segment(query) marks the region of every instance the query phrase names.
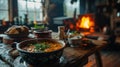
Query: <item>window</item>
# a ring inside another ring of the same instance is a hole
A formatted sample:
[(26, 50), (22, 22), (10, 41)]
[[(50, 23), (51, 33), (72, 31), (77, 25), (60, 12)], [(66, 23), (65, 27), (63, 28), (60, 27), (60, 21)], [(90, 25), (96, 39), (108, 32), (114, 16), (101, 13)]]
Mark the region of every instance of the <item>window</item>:
[(18, 14), (20, 18), (20, 16), (24, 19), (25, 18), (25, 14), (29, 15), (28, 16), (28, 21), (32, 21), (36, 20), (37, 21), (41, 21), (43, 19), (42, 6), (41, 0), (18, 0)]
[(71, 0), (64, 0), (64, 11), (66, 16), (69, 17), (73, 17), (75, 8), (76, 8), (76, 14), (79, 15), (79, 10), (80, 10), (79, 6), (80, 2), (79, 4), (80, 1), (79, 0), (76, 2), (72, 4), (71, 5)]
[(0, 0), (0, 20), (5, 19), (3, 20), (8, 21), (9, 20), (8, 13), (8, 0)]

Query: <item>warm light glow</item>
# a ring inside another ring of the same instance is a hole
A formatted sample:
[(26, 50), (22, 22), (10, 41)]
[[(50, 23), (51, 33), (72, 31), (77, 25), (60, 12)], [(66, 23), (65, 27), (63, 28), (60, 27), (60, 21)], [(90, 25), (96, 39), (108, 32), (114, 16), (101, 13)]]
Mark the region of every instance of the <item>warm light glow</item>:
[(89, 23), (90, 25), (89, 21), (90, 23), (89, 17), (83, 17), (81, 20), (81, 22), (80, 27), (83, 28), (89, 28)]
[[(79, 16), (77, 21), (74, 25), (74, 23), (70, 23), (70, 21), (69, 24), (65, 23), (67, 24), (65, 25), (69, 25), (70, 30), (83, 31), (91, 32), (95, 32), (95, 27), (94, 29), (95, 25), (93, 16), (88, 14), (89, 15), (81, 15), (80, 18)], [(64, 21), (64, 22), (68, 22), (69, 21)]]
[(90, 31), (89, 29), (90, 32), (95, 32), (94, 27), (90, 27)]
[(36, 20), (35, 19), (33, 23), (36, 24), (37, 24)]
[(89, 28), (94, 26), (94, 23), (89, 16), (83, 16), (81, 19), (80, 18), (76, 24), (77, 27), (80, 28), (84, 28), (89, 29), (91, 29)]
[(33, 24), (34, 22), (34, 27), (37, 28), (37, 26), (38, 28), (37, 23), (35, 19), (34, 21)]
[(70, 27), (70, 29), (74, 29), (74, 26), (71, 22)]

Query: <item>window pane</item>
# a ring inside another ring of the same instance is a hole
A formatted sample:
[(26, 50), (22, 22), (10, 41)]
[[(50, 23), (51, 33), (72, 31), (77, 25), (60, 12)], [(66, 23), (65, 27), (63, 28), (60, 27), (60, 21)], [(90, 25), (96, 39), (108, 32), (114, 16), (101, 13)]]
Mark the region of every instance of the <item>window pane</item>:
[[(24, 18), (24, 14), (27, 14), (27, 11), (28, 11), (28, 19), (29, 19), (29, 21), (34, 21), (34, 18), (35, 20), (40, 21), (42, 20), (42, 4), (41, 4), (41, 0), (37, 0), (36, 2), (35, 0), (27, 0), (27, 3), (26, 3), (26, 1), (18, 0), (18, 7), (19, 7), (19, 16), (22, 16)], [(27, 7), (26, 7), (26, 4), (27, 4)], [(38, 1), (39, 1), (39, 2)], [(23, 15), (22, 15), (23, 14)]]
[(44, 18), (43, 17), (42, 12), (35, 12), (37, 13), (32, 12), (28, 12), (28, 15), (29, 21), (35, 21), (33, 20), (40, 21)]
[(19, 4), (18, 9), (19, 10), (25, 10), (26, 12), (26, 1), (23, 1), (19, 0), (21, 1), (18, 0), (18, 6)]
[(38, 11), (42, 11), (42, 4), (40, 3), (35, 3), (35, 9)]
[(34, 7), (34, 2), (29, 2), (27, 3), (28, 11), (34, 11), (35, 10)]
[(38, 12), (37, 14), (36, 12), (36, 20), (38, 21), (43, 20), (43, 17), (42, 12)]
[(33, 21), (34, 19), (34, 14), (35, 16), (34, 12), (28, 12), (28, 15), (29, 21)]
[(79, 12), (79, 1), (78, 1), (74, 3), (72, 5), (70, 1), (72, 0), (64, 0), (64, 9), (65, 15), (69, 17), (73, 17), (75, 8), (77, 9), (76, 13), (78, 16)]
[(26, 12), (27, 11), (19, 11), (19, 16), (21, 16), (24, 20)]
[(41, 12), (37, 15), (40, 15), (40, 20), (43, 20), (43, 13)]
[(41, 0), (34, 0), (35, 2), (39, 2), (40, 4)]
[(6, 21), (10, 20), (8, 18), (8, 0), (0, 0), (0, 20), (2, 19), (6, 19), (4, 20)]
[(0, 9), (4, 9), (8, 10), (8, 0), (0, 0)]
[(5, 19), (5, 21), (8, 21), (8, 11), (0, 11), (0, 19)]

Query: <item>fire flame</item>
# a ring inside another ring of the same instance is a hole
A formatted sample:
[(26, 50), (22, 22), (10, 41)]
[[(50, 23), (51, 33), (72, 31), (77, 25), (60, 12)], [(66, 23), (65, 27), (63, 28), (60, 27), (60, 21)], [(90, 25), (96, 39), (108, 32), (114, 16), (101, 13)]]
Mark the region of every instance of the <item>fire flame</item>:
[(89, 28), (94, 26), (94, 23), (89, 16), (83, 16), (80, 21), (80, 18), (76, 24), (77, 27), (80, 28), (91, 29)]
[(83, 16), (78, 18), (77, 22), (74, 24), (73, 22), (69, 21), (64, 21), (66, 25), (66, 27), (67, 25), (69, 29), (70, 27), (70, 30), (83, 31), (87, 31), (92, 32), (96, 31), (94, 29), (95, 24), (94, 23), (94, 18), (90, 15), (91, 16), (87, 15), (88, 16), (85, 15)]

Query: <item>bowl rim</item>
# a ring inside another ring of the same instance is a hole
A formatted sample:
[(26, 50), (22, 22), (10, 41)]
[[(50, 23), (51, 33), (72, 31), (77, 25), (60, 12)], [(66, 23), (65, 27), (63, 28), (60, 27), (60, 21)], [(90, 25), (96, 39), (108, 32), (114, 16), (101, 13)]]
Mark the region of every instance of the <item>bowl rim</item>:
[(33, 30), (35, 31), (32, 32), (37, 33), (52, 33), (52, 30), (40, 31)]
[[(18, 51), (25, 52), (31, 54), (40, 54), (38, 53), (43, 54), (44, 54), (56, 52), (60, 50), (63, 50), (64, 49), (66, 45), (64, 41), (63, 40), (59, 40), (53, 39), (52, 40), (54, 40), (59, 43), (61, 43), (63, 47), (60, 49), (49, 52), (29, 52), (20, 48), (20, 44), (28, 41), (37, 40), (35, 39), (26, 39), (28, 40), (21, 41), (21, 42), (17, 44), (16, 48)], [(43, 40), (41, 39), (46, 39), (50, 40), (52, 39), (46, 38), (36, 38), (40, 40), (40, 39)]]

